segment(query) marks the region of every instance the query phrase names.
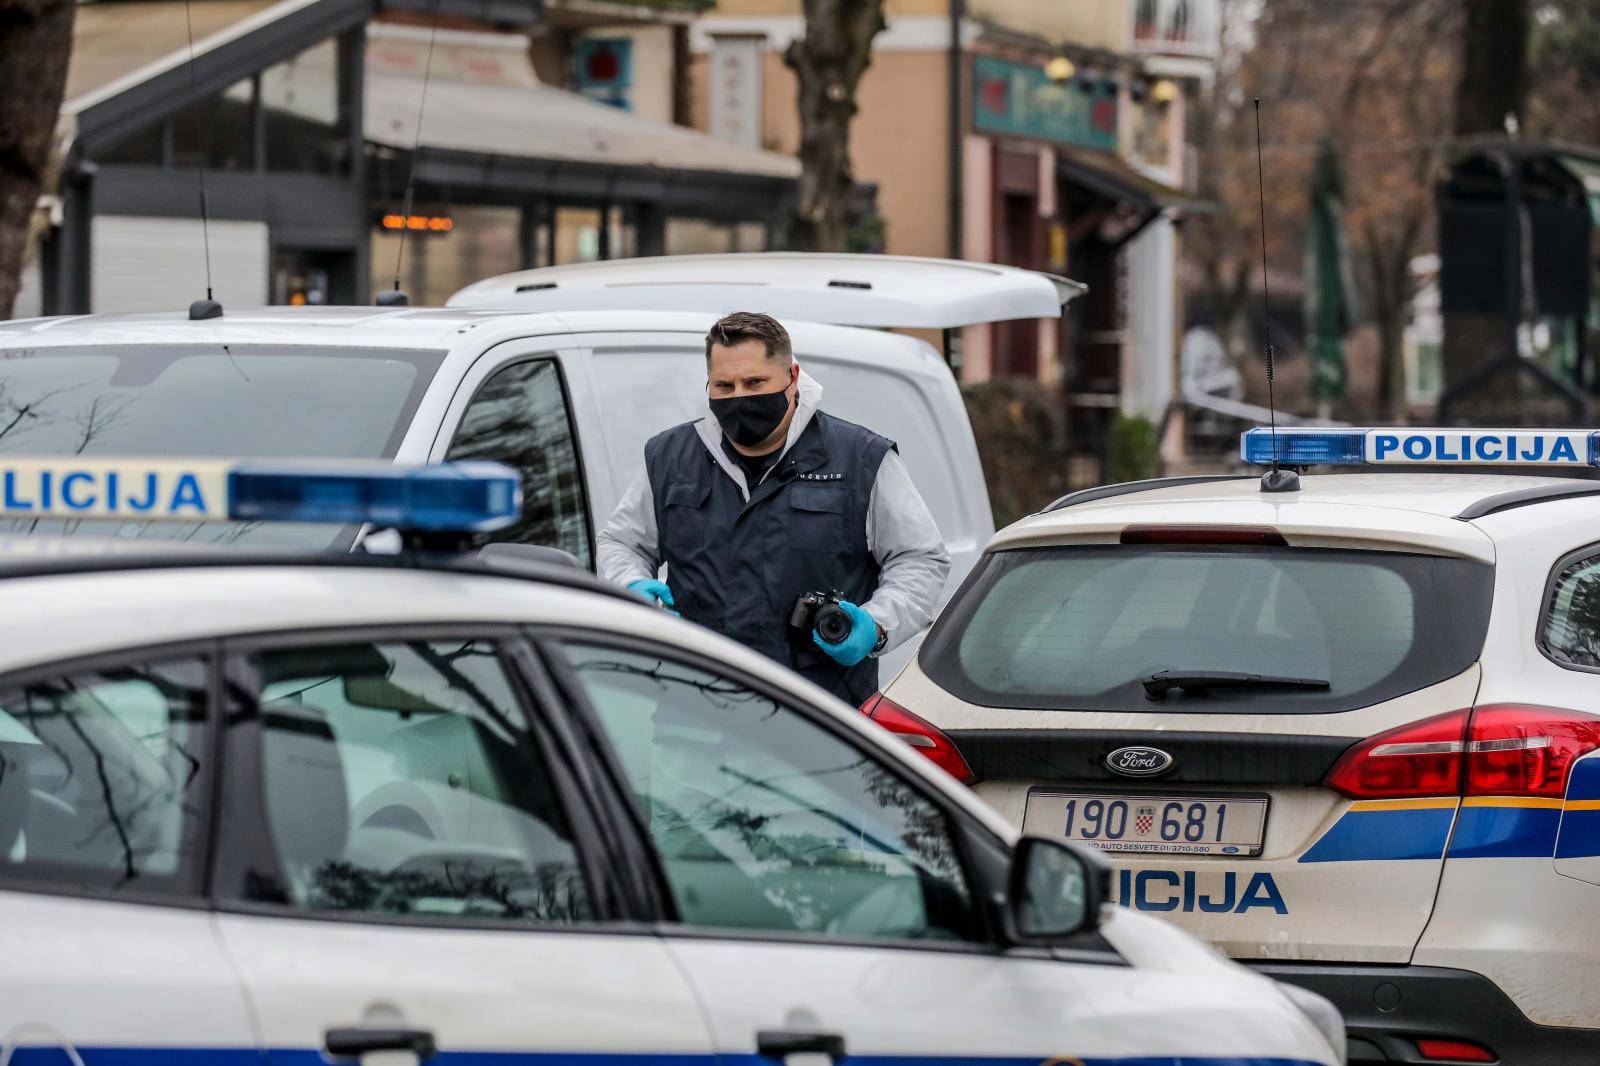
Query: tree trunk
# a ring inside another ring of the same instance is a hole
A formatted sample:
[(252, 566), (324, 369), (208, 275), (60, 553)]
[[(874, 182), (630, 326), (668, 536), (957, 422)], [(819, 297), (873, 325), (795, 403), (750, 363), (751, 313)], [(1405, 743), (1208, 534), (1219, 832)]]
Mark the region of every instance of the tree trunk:
[(881, 0), (804, 0), (805, 33), (791, 43), (783, 58), (797, 76), (800, 131), (799, 157), (802, 165), (798, 205), (790, 236), (791, 247), (804, 251), (843, 251), (847, 246), (850, 204), (854, 181), (849, 155), (849, 128), (855, 114), (857, 86), (871, 59), (872, 40), (885, 26)]
[(0, 320), (11, 316), (26, 255), (30, 225), (48, 171), (55, 128), (62, 99), (71, 47), (75, 0), (0, 0)]
[(1462, 43), (1462, 62), (1455, 100), (1454, 132), (1458, 136), (1504, 133), (1506, 114), (1514, 114), (1520, 123), (1524, 118), (1528, 86), (1530, 23), (1528, 0), (1466, 0), (1466, 22)]
[[(1481, 134), (1504, 136), (1507, 113), (1524, 118), (1528, 86), (1530, 21), (1528, 0), (1466, 0), (1460, 76), (1457, 86), (1453, 130), (1458, 138)], [(1507, 317), (1518, 318), (1518, 309), (1508, 309), (1502, 313), (1475, 314), (1457, 311), (1443, 315), (1444, 384), (1447, 390), (1507, 353)]]

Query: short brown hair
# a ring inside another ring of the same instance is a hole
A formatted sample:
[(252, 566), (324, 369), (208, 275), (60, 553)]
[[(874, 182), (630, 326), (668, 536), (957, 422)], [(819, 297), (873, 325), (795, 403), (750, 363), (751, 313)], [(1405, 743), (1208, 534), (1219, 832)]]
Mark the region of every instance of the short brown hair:
[(792, 360), (792, 345), (787, 331), (776, 319), (766, 314), (750, 312), (735, 312), (725, 316), (712, 326), (706, 337), (706, 358), (709, 365), (713, 345), (732, 347), (751, 339), (762, 340), (768, 359)]

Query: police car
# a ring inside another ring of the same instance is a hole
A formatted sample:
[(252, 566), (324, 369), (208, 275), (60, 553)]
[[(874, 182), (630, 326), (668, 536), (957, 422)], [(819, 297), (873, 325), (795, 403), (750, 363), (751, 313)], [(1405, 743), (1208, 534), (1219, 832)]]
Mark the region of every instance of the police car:
[[(908, 668), (866, 710), (1029, 832), (1095, 845), (1115, 860), (1114, 895), (1125, 907), (1166, 917), (1264, 971), (1327, 994), (1350, 1020), (1352, 1060), (1574, 1063), (1600, 1061), (1600, 488), (1600, 433), (1474, 430), (1277, 430), (1276, 446), (1284, 466), (1351, 465), (1348, 472), (1172, 478), (1077, 492), (999, 532)], [(1274, 435), (1254, 429), (1243, 437), (1244, 458), (1270, 465)]]
[(0, 495), (8, 511), (57, 520), (370, 524), (399, 531), (406, 553), (275, 554), (89, 537), (0, 541), (0, 1019), (0, 1060), (22, 1066), (362, 1061), (629, 1066), (821, 1061), (1329, 1066), (1344, 1062), (1341, 1019), (1323, 998), (1252, 974), (1158, 919), (1101, 905), (1108, 888), (1098, 858), (1056, 840), (1026, 839), (964, 789), (845, 706), (764, 658), (643, 604), (571, 565), (461, 551), (466, 539), (516, 521), (518, 477), (497, 464), (295, 466), (186, 460), (12, 458), (0, 463)]

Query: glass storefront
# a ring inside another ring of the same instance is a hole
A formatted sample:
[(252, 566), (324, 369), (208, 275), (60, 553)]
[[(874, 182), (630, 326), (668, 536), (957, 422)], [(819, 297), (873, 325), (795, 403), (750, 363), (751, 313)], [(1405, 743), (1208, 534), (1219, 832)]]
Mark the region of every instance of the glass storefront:
[[(521, 209), (513, 207), (466, 205), (447, 207), (418, 205), (414, 209), (401, 264), (401, 288), (407, 292), (413, 306), (437, 306), (462, 287), (487, 277), (520, 269), (524, 266), (520, 243)], [(373, 295), (392, 288), (397, 260), (401, 254), (399, 229), (386, 227), (381, 215), (371, 241), (371, 268)], [(395, 226), (401, 219), (390, 211), (389, 226)]]

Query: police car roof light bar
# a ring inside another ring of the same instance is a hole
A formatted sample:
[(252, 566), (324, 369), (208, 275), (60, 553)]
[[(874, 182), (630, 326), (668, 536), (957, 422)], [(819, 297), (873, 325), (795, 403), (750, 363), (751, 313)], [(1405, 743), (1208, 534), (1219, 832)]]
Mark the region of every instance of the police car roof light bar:
[(1290, 428), (1274, 431), (1258, 426), (1241, 434), (1241, 459), (1260, 466), (1281, 462), (1287, 465), (1446, 466), (1563, 467), (1600, 468), (1600, 431), (1580, 430), (1417, 428), (1356, 428), (1340, 429)]
[(369, 525), (400, 530), (402, 541), (431, 548), (462, 547), (474, 536), (514, 524), (521, 511), (521, 478), (515, 470), (497, 463), (479, 461), (420, 466), (396, 465), (386, 461), (330, 461), (278, 462), (172, 458), (6, 456), (0, 460), (0, 517), (199, 523), (208, 521), (295, 522)]
[(234, 469), (228, 474), (228, 514), (234, 520), (366, 524), (409, 532), (468, 534), (493, 531), (512, 524), (520, 514), (521, 491), (519, 474), (497, 463), (467, 462), (419, 467), (387, 466), (365, 470), (334, 465), (322, 470), (314, 466), (247, 464)]

